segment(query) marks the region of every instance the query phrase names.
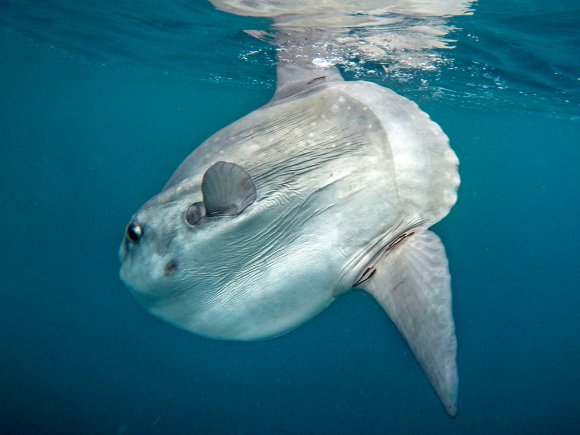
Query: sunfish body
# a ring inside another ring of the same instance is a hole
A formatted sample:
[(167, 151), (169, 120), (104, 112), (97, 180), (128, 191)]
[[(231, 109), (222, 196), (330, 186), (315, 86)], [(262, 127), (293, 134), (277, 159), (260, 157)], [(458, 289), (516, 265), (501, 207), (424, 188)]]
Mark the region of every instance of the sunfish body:
[(406, 339), (450, 415), (456, 414), (457, 373), (455, 364), (456, 344), (451, 307), (450, 281), (445, 252), (438, 237), (426, 229), (446, 215), (455, 202), (459, 180), (456, 157), (440, 127), (410, 101), (372, 82), (344, 82), (336, 71), (305, 70), (279, 67), (278, 89), (272, 101), (211, 136), (180, 165), (162, 192), (143, 205), (132, 218), (121, 247), (121, 277), (139, 301), (153, 314), (181, 328), (206, 337), (239, 340), (265, 339), (283, 334), (311, 319), (340, 295), (356, 287), (368, 291), (382, 305)]

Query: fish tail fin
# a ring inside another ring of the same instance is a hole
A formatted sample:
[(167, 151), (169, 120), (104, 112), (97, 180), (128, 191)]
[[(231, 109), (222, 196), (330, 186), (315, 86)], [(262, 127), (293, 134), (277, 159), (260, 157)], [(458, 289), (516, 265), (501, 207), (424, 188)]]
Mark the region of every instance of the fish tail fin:
[(458, 381), (456, 362), (456, 351), (457, 347), (451, 303), (450, 275), (448, 269), (448, 262), (442, 242), (433, 232), (425, 230), (417, 232), (403, 240), (396, 246), (376, 265), (372, 275), (362, 286), (369, 293), (380, 303), (404, 337), (427, 376), (449, 415), (455, 417), (457, 410), (456, 403), (457, 399)]

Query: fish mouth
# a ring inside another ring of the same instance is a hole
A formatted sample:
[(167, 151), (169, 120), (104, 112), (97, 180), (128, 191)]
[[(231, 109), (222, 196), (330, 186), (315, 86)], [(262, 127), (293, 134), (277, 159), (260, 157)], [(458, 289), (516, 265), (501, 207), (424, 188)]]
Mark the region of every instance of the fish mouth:
[(139, 295), (139, 298), (155, 298), (166, 297), (176, 292), (175, 280), (180, 271), (179, 263), (177, 259), (172, 256), (163, 255), (156, 252), (142, 252), (133, 249), (130, 242), (124, 241), (119, 249), (120, 264), (119, 277), (124, 284), (129, 288), (134, 295)]

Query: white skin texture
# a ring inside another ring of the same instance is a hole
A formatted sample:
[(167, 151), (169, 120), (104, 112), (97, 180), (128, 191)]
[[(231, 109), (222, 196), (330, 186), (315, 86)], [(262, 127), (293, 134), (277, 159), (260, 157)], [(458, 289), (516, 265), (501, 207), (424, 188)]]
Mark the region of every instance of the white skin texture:
[[(212, 136), (192, 153), (177, 170), (162, 192), (143, 205), (130, 220), (143, 230), (138, 243), (126, 239), (121, 246), (121, 277), (141, 303), (154, 314), (177, 326), (206, 337), (242, 340), (264, 339), (286, 333), (319, 313), (339, 295), (349, 290), (372, 259), (398, 233), (417, 226), (428, 227), (445, 216), (455, 201), (458, 184), (457, 159), (441, 129), (413, 103), (389, 90), (367, 82), (323, 82), (305, 91), (277, 100), (251, 113)], [(219, 161), (235, 163), (250, 175), (256, 188), (256, 200), (237, 215), (209, 217), (197, 225), (190, 225), (184, 216), (190, 205), (204, 200), (200, 186), (206, 170)]]

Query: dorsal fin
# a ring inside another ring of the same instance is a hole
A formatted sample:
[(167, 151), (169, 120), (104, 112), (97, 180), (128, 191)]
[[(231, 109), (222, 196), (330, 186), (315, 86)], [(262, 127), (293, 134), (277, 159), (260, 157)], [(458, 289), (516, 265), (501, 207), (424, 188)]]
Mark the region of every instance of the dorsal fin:
[(272, 101), (279, 100), (327, 82), (344, 80), (339, 71), (329, 60), (332, 56), (329, 52), (328, 44), (324, 43), (324, 34), (319, 32), (303, 30), (302, 31), (282, 32), (276, 35), (276, 43), (278, 47), (277, 80), (276, 91)]
[(283, 62), (278, 62), (277, 71), (277, 83), (276, 92), (272, 100), (273, 101), (279, 100), (327, 82), (343, 80), (340, 74), (336, 67), (320, 68), (313, 65), (311, 66), (303, 64), (294, 64)]

